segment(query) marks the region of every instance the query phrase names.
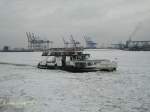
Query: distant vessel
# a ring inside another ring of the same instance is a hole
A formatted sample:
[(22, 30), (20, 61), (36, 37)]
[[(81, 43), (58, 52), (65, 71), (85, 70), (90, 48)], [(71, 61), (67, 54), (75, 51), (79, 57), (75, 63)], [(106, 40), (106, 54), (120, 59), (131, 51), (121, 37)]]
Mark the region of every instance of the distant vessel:
[(45, 59), (40, 62), (39, 63), (37, 67), (43, 69), (59, 69), (72, 72), (85, 72), (102, 71), (100, 70), (107, 71), (116, 71), (117, 67), (117, 63), (116, 62), (104, 59), (105, 60), (90, 60), (90, 54), (87, 54), (83, 53), (83, 50), (85, 50), (81, 47), (73, 47), (71, 48), (51, 48), (51, 49), (44, 52), (43, 52), (42, 56), (45, 56)]
[(91, 37), (84, 36), (84, 38), (86, 43), (86, 47), (84, 48), (89, 49), (96, 49), (97, 47), (97, 43), (93, 41)]

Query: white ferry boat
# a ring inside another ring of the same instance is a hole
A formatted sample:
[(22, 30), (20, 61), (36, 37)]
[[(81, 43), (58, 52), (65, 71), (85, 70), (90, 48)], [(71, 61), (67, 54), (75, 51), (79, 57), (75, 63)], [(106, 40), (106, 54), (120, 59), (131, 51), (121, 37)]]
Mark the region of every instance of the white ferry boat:
[(105, 60), (107, 59), (97, 60), (90, 60), (90, 54), (87, 54), (83, 53), (83, 50), (85, 50), (81, 47), (78, 47), (74, 48), (51, 48), (50, 50), (43, 52), (42, 56), (43, 56), (46, 58), (40, 62), (39, 61), (38, 68), (45, 69), (59, 69), (68, 71), (73, 72), (85, 72), (102, 71), (116, 71), (117, 69), (117, 63), (115, 61)]

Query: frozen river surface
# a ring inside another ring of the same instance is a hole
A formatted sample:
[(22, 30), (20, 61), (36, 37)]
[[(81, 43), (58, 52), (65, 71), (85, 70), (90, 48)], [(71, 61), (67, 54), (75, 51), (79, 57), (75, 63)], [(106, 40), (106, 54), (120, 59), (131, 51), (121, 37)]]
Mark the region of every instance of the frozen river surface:
[(81, 73), (69, 73), (64, 71), (56, 70), (45, 70), (37, 69), (36, 65), (41, 58), (41, 53), (33, 52), (35, 53), (0, 53), (0, 112), (150, 112), (150, 52), (137, 52), (114, 50), (99, 50), (91, 51), (87, 51), (93, 54), (91, 58), (100, 59), (113, 59), (117, 58), (118, 66), (118, 70), (115, 72), (103, 72)]

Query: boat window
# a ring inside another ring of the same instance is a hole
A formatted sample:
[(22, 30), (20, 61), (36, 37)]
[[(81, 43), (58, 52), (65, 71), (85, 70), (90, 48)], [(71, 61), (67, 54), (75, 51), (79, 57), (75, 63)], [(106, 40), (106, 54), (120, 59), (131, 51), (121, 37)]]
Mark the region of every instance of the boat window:
[(66, 61), (70, 61), (70, 57), (67, 56), (66, 59)]
[(87, 59), (86, 56), (82, 56), (83, 61), (84, 60)]
[(88, 61), (88, 66), (91, 66), (93, 64), (89, 62)]
[(80, 58), (81, 57), (77, 56), (77, 60), (80, 60)]

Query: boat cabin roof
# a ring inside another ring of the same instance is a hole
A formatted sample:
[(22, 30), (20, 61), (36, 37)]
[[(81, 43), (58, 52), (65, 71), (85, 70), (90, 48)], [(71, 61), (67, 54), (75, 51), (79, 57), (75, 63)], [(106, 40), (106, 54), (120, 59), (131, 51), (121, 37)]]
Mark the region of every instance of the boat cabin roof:
[(79, 52), (68, 52), (64, 51), (66, 52), (62, 51), (54, 51), (50, 53), (49, 52), (48, 56), (90, 56), (90, 54), (82, 54), (84, 53), (77, 51)]
[(85, 49), (82, 47), (73, 47), (69, 48), (52, 48), (48, 50), (51, 51), (64, 51), (68, 52), (73, 51), (83, 51)]
[[(83, 51), (84, 50), (83, 47), (76, 47), (74, 48), (52, 48), (48, 50), (43, 52), (42, 56), (68, 56), (79, 55), (83, 55)], [(84, 54), (85, 55), (90, 55), (88, 54)]]

